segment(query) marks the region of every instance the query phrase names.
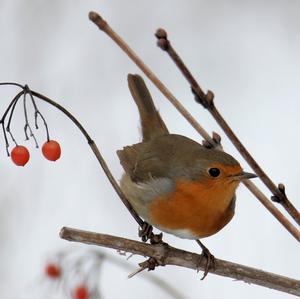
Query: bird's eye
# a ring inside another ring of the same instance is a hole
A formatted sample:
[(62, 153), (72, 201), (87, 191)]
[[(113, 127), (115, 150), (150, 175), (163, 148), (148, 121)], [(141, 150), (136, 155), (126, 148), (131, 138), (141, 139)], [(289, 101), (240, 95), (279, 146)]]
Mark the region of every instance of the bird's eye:
[(209, 175), (213, 177), (218, 177), (220, 174), (220, 170), (217, 168), (210, 168), (208, 171)]

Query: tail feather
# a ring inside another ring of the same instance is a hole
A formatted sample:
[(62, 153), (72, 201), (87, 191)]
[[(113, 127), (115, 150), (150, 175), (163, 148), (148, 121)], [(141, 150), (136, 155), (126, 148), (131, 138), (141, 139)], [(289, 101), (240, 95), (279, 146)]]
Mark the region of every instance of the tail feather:
[(156, 109), (153, 101), (148, 89), (147, 88), (143, 79), (139, 75), (135, 75), (129, 74), (128, 77), (128, 83), (130, 91), (137, 106), (139, 111), (141, 123), (143, 137), (143, 141), (147, 141), (157, 136), (168, 134), (168, 130), (159, 113)]

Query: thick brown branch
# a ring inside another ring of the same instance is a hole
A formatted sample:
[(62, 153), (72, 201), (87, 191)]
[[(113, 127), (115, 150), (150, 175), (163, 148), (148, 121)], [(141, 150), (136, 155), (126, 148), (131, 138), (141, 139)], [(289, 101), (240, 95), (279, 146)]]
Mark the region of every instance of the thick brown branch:
[(209, 111), (231, 141), (243, 157), (255, 172), (274, 195), (274, 201), (279, 202), (300, 226), (300, 214), (287, 197), (285, 193), (280, 190), (260, 166), (241, 142), (215, 106), (213, 99), (213, 96), (209, 102), (207, 95), (203, 91), (183, 61), (172, 46), (167, 37), (167, 32), (163, 29), (158, 29), (155, 35), (158, 39), (158, 46), (169, 54), (170, 58), (171, 58), (187, 80), (191, 86), (192, 90), (196, 96), (196, 100), (204, 106)]
[[(152, 82), (165, 96), (175, 107), (190, 123), (198, 132), (199, 134), (213, 146), (217, 145), (221, 150), (220, 144), (213, 139), (209, 135), (190, 114), (183, 106), (166, 87), (150, 69), (125, 42), (108, 24), (107, 22), (103, 20), (101, 16), (95, 12), (90, 12), (89, 15), (90, 20), (101, 30), (105, 32), (129, 57), (144, 73)], [(247, 187), (271, 213), (300, 243), (300, 233), (295, 226), (291, 224), (287, 218), (282, 214), (254, 184), (246, 184)], [(212, 101), (212, 93), (208, 93), (206, 96), (207, 101)], [(255, 189), (251, 187), (253, 185)], [(259, 196), (262, 194), (264, 196)]]
[[(162, 266), (169, 265), (179, 266), (196, 270), (203, 270), (205, 266), (205, 260), (201, 259), (201, 255), (195, 253), (189, 252), (172, 247), (166, 244), (162, 244), (152, 245), (123, 238), (102, 234), (90, 232), (64, 227), (59, 234), (61, 238), (71, 241), (111, 248), (153, 258)], [(300, 281), (253, 268), (230, 262), (219, 259), (216, 259), (215, 268), (210, 270), (211, 273), (254, 284), (280, 291), (294, 295), (300, 296)]]

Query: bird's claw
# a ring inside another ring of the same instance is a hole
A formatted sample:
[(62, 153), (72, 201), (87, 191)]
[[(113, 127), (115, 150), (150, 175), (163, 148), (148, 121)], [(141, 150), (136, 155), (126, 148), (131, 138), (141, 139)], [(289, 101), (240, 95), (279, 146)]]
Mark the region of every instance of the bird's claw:
[(215, 271), (215, 259), (214, 255), (211, 254), (208, 248), (203, 245), (199, 240), (196, 240), (198, 244), (199, 244), (202, 249), (201, 257), (199, 263), (199, 265), (197, 271), (198, 273), (200, 269), (200, 265), (202, 264), (203, 257), (204, 258), (205, 256), (206, 262), (204, 270), (203, 277), (202, 276), (201, 280), (204, 280), (207, 275), (209, 271), (209, 270), (214, 269)]
[(153, 231), (153, 227), (149, 224), (146, 222), (144, 222), (142, 226), (139, 230), (139, 238), (140, 236), (143, 242), (147, 242), (149, 239), (151, 244), (159, 244), (163, 243), (162, 240), (163, 235), (162, 233), (158, 234), (154, 234)]
[(200, 263), (200, 265), (204, 256), (206, 258), (206, 262), (204, 272), (202, 277), (201, 280), (204, 280), (208, 273), (210, 269), (215, 269), (215, 259), (214, 254), (213, 256), (207, 248), (205, 249), (203, 249), (201, 256)]
[(152, 230), (153, 232), (153, 227), (149, 224), (146, 222), (144, 222), (142, 226), (139, 230), (138, 234), (141, 238), (143, 242), (147, 242), (152, 237), (153, 233)]

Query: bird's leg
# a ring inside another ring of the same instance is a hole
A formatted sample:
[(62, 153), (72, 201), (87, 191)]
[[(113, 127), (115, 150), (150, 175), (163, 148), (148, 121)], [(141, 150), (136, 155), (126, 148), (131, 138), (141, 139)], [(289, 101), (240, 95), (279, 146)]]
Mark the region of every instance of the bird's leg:
[(196, 241), (201, 248), (202, 250), (201, 258), (199, 264), (200, 265), (202, 261), (202, 257), (203, 259), (204, 255), (207, 261), (205, 267), (203, 277), (200, 279), (202, 280), (207, 276), (209, 269), (213, 268), (214, 270), (215, 268), (215, 257), (211, 254), (209, 250), (200, 240), (196, 240)]

